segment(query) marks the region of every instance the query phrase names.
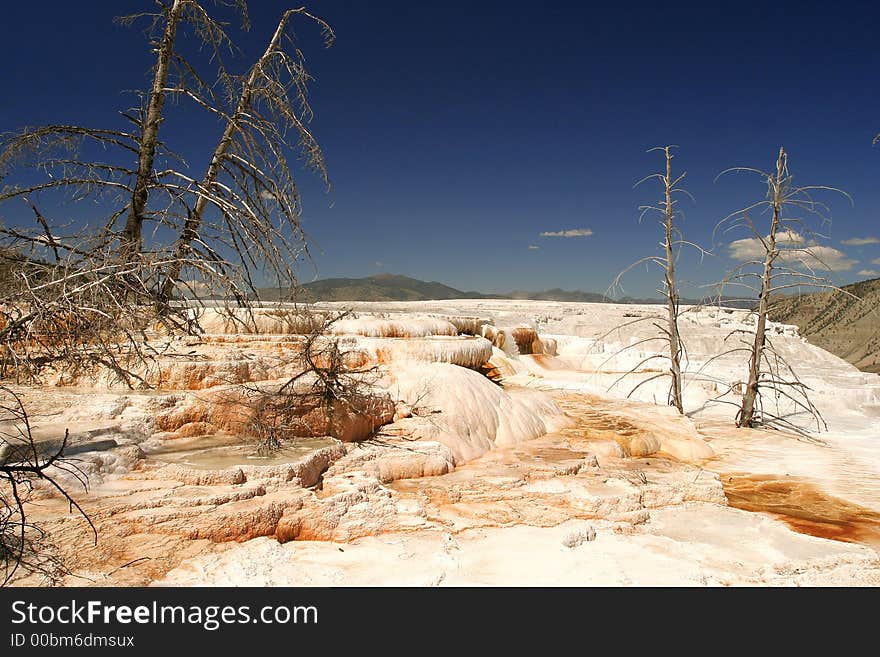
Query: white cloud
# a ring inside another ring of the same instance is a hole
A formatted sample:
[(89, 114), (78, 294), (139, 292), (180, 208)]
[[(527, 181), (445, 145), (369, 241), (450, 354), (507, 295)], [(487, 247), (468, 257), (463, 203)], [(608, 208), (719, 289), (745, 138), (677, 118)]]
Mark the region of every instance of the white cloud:
[(792, 259), (800, 261), (810, 266), (815, 267), (817, 266), (831, 270), (838, 271), (844, 271), (852, 269), (854, 265), (858, 264), (858, 261), (847, 257), (845, 253), (833, 247), (816, 245), (808, 247), (793, 255)]
[(558, 231), (548, 231), (539, 233), (541, 237), (562, 237), (566, 238), (581, 237), (588, 237), (594, 234), (590, 228), (579, 228), (577, 229), (570, 229)]
[(529, 245), (528, 248), (528, 250), (539, 250), (540, 248), (539, 246), (535, 245)]
[[(780, 249), (779, 261), (789, 263), (799, 263), (809, 268), (817, 268), (839, 271), (851, 270), (858, 261), (848, 258), (845, 253), (833, 247), (815, 244), (815, 242), (806, 240), (803, 236), (793, 231), (786, 231), (779, 234), (777, 238), (777, 244)], [(745, 238), (729, 243), (729, 253), (732, 258), (743, 261), (764, 259), (764, 247), (758, 238)]]
[(841, 244), (849, 246), (862, 246), (872, 244), (880, 244), (880, 238), (872, 236), (861, 238), (852, 238), (841, 241)]
[(272, 201), (276, 199), (276, 195), (268, 190), (264, 189), (260, 193), (261, 198), (268, 201)]
[(872, 259), (871, 264), (880, 265), (880, 258), (877, 258), (873, 260)]
[(870, 277), (880, 277), (880, 271), (876, 270), (868, 269), (863, 269), (857, 272), (857, 276)]
[[(757, 237), (736, 240), (730, 243), (729, 247), (731, 257), (740, 260), (746, 260), (759, 259), (763, 258), (765, 252), (763, 244)], [(778, 234), (777, 239), (777, 244), (782, 248), (791, 248), (799, 244), (804, 244), (804, 237), (793, 231), (786, 231)]]

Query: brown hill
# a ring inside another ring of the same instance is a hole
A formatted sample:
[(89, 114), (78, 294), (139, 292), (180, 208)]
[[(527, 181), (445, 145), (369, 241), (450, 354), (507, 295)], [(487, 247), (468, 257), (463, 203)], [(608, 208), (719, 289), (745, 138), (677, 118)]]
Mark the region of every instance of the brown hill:
[(776, 321), (797, 325), (801, 333), (811, 342), (850, 362), (863, 371), (880, 373), (880, 279), (871, 279), (846, 286), (841, 288), (857, 298), (838, 292), (830, 291), (787, 297), (777, 300), (771, 318)]
[[(472, 298), (492, 298), (492, 296), (473, 291), (462, 291), (435, 281), (427, 282), (396, 274), (383, 273), (363, 278), (337, 278), (323, 279), (301, 285), (299, 297), (304, 301), (407, 301)], [(261, 298), (265, 300), (274, 300), (280, 298), (277, 290), (265, 289), (260, 291)]]

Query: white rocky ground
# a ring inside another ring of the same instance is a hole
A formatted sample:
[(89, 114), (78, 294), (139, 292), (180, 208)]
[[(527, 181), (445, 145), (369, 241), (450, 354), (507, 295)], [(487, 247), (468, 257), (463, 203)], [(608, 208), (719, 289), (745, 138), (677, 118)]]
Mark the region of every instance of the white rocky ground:
[[(335, 326), (358, 364), (376, 364), (390, 404), (346, 428), (353, 437), (371, 423), (387, 422), (375, 439), (361, 445), (321, 439), (261, 461), (233, 443), (242, 423), (240, 406), (228, 399), (238, 383), (269, 385), (291, 375), (301, 327), (279, 312), (265, 313), (249, 333), (217, 316), (204, 317), (210, 336), (168, 345), (187, 358), (163, 359), (144, 376), (161, 390), (137, 393), (91, 387), (109, 382), (97, 374), (87, 386), (23, 391), (28, 402), (39, 407), (36, 432), (48, 439), (68, 427), (93, 486), (82, 502), (99, 528), (99, 544), (92, 548), (86, 526), (57, 499), (43, 499), (34, 516), (45, 523), (72, 573), (57, 578), (63, 584), (259, 585), (470, 584), (531, 585), (880, 584), (880, 376), (864, 373), (799, 338), (794, 327), (774, 326), (773, 341), (810, 387), (829, 427), (818, 442), (789, 434), (733, 428), (734, 406), (711, 402), (745, 377), (743, 357), (718, 357), (731, 330), (750, 326), (745, 312), (695, 308), (681, 320), (689, 356), (685, 419), (665, 405), (664, 380), (647, 382), (627, 401), (631, 387), (663, 370), (663, 359), (649, 359), (637, 373), (612, 386), (621, 375), (662, 347), (654, 340), (621, 352), (621, 348), (654, 335), (649, 321), (612, 328), (657, 313), (658, 307), (516, 301), (455, 301), (355, 304), (357, 315)], [(808, 428), (808, 417), (790, 415), (789, 419)]]

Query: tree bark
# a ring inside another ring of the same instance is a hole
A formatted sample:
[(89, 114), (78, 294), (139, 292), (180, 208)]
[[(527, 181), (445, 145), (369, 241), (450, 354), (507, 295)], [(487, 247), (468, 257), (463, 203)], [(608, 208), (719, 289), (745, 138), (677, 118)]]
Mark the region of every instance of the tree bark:
[[(229, 119), (213, 154), (205, 174), (200, 183), (200, 189), (209, 190), (215, 184), (221, 171), (224, 159), (239, 128), (239, 124), (251, 104), (254, 85), (265, 63), (278, 47), (288, 20), (298, 10), (288, 10), (281, 18), (275, 32), (264, 53), (252, 68), (243, 86), (235, 111)], [(188, 214), (179, 238), (174, 247), (174, 254), (161, 290), (161, 301), (166, 302), (171, 299), (175, 283), (179, 276), (188, 251), (192, 243), (196, 238), (204, 217), (204, 213), (208, 203), (208, 198), (200, 192), (193, 208)]]
[(673, 221), (674, 217), (672, 193), (671, 161), (672, 157), (670, 146), (664, 148), (666, 159), (665, 198), (665, 236), (666, 262), (665, 285), (667, 300), (669, 343), (670, 353), (670, 371), (672, 379), (670, 389), (669, 404), (676, 407), (679, 413), (684, 413), (682, 396), (681, 353), (681, 344), (677, 322), (678, 306), (679, 301), (675, 284), (675, 267), (673, 247)]
[(776, 247), (778, 228), (780, 224), (782, 205), (782, 188), (786, 167), (786, 155), (784, 149), (780, 148), (777, 164), (776, 177), (773, 182), (771, 203), (772, 211), (772, 219), (770, 233), (764, 245), (765, 257), (757, 314), (756, 330), (750, 356), (748, 382), (737, 419), (737, 427), (748, 427), (754, 425), (761, 368), (761, 362), (766, 341), (766, 325), (770, 302), (769, 298), (773, 275), (774, 262), (779, 253)]
[(122, 238), (122, 254), (126, 260), (130, 260), (142, 249), (142, 230), (158, 140), (158, 134), (165, 98), (165, 91), (169, 69), (169, 65), (173, 55), (177, 27), (180, 20), (185, 0), (175, 0), (168, 12), (164, 31), (159, 46), (152, 87), (142, 129), (139, 147), (138, 169), (127, 219)]

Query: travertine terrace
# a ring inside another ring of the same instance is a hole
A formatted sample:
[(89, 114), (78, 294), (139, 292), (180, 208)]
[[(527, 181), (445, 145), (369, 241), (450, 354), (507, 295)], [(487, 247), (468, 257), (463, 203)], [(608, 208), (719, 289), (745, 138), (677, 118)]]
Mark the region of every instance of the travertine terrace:
[[(31, 513), (47, 530), (66, 569), (48, 580), (24, 575), (18, 584), (107, 585), (223, 585), (498, 584), (502, 585), (679, 584), (880, 584), (880, 434), (880, 376), (865, 373), (801, 339), (793, 326), (773, 325), (775, 343), (798, 369), (829, 426), (809, 439), (790, 434), (734, 428), (731, 407), (712, 400), (743, 377), (744, 364), (732, 356), (712, 360), (733, 326), (750, 326), (745, 311), (695, 307), (680, 322), (688, 348), (685, 418), (666, 405), (662, 379), (629, 391), (664, 365), (619, 378), (661, 343), (620, 351), (650, 332), (650, 322), (614, 329), (631, 318), (656, 312), (653, 306), (478, 300), (354, 304), (354, 314), (332, 327), (359, 365), (376, 365), (372, 385), (388, 400), (367, 423), (353, 422), (344, 442), (319, 436), (294, 441), (273, 455), (260, 458), (241, 436), (241, 409), (228, 401), (238, 385), (271, 386), (293, 374), (300, 329), (278, 307), (265, 311), (248, 333), (207, 311), (201, 337), (165, 341), (164, 355), (142, 373), (151, 389), (128, 391), (100, 372), (79, 380), (47, 379), (45, 387), (17, 389), (33, 409), (36, 436), (49, 442), (69, 428), (72, 449), (91, 482), (87, 493), (70, 485), (99, 530), (96, 546), (85, 522), (45, 490)], [(318, 310), (339, 310), (343, 305), (323, 304)]]

